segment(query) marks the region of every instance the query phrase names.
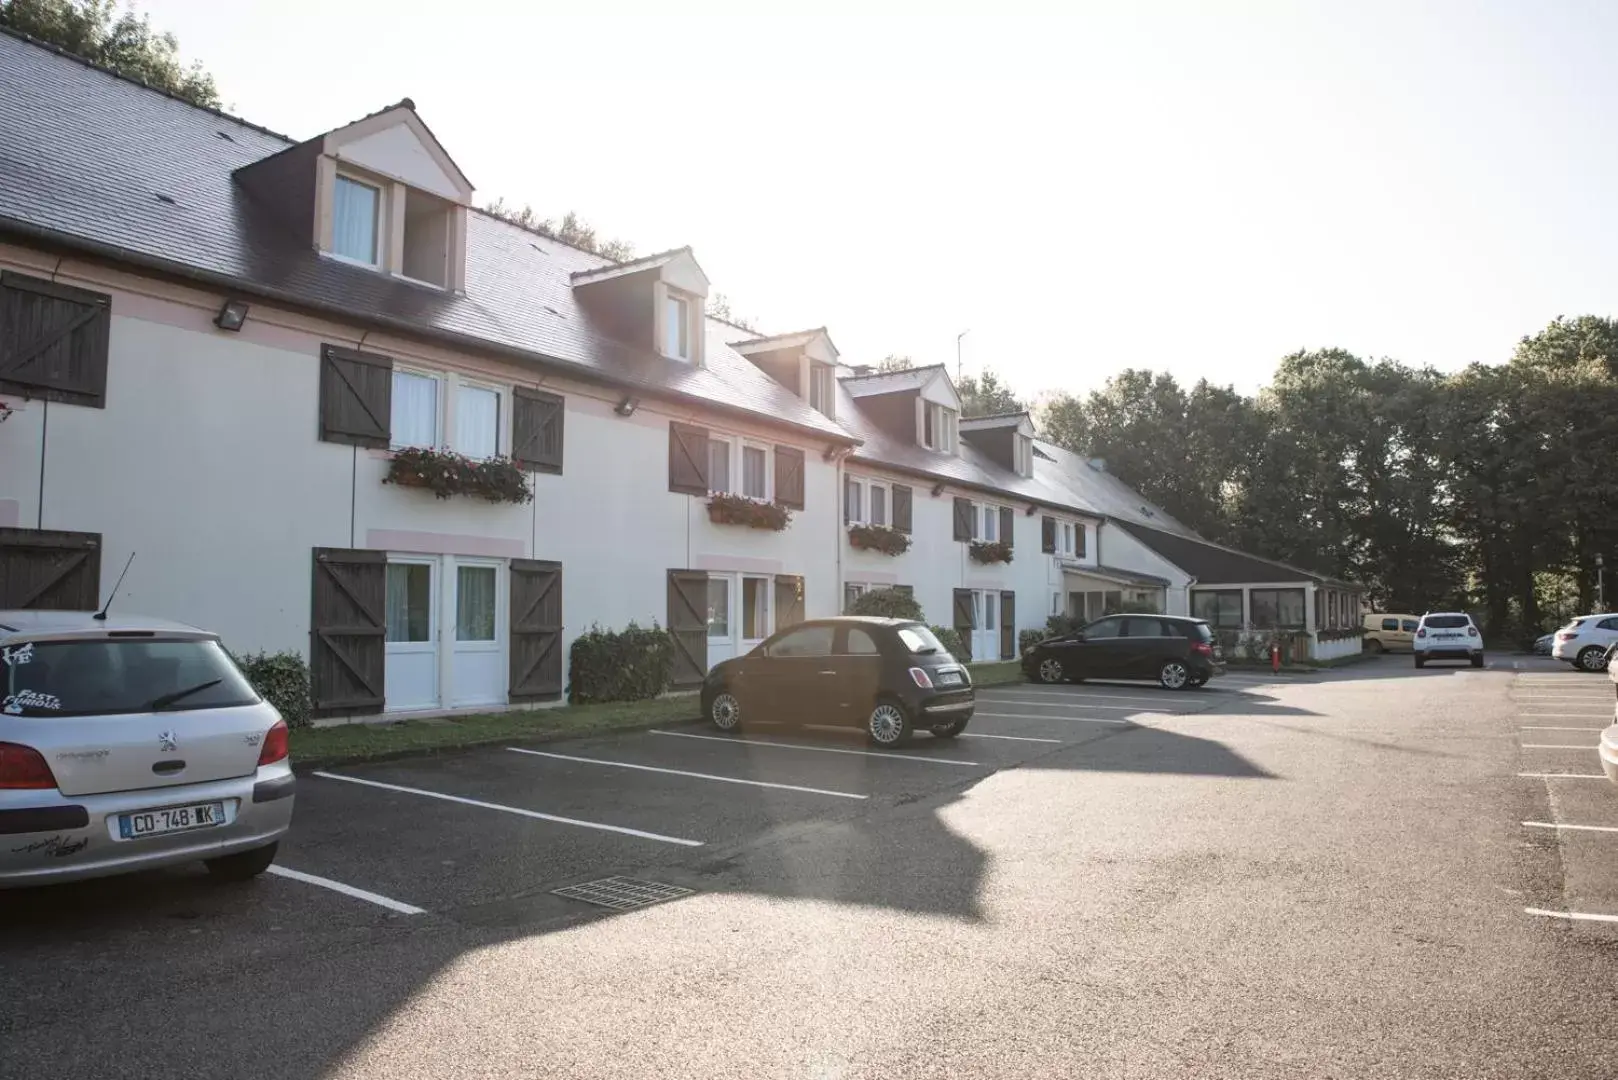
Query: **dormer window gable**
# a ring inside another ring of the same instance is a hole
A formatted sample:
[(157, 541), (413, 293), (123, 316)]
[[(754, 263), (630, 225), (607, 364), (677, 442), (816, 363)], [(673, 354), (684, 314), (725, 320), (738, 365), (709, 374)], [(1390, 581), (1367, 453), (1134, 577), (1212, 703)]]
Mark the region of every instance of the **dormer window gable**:
[(960, 437), (1000, 466), (1025, 478), (1033, 477), (1035, 431), (1030, 416), (1025, 412), (965, 419), (959, 423)]
[(465, 291), (466, 216), (475, 190), (416, 113), (412, 101), (404, 101), (237, 171), (238, 183), (300, 231), (306, 230), (315, 249), (325, 256), (447, 291)]
[(688, 247), (571, 274), (571, 284), (581, 301), (614, 336), (632, 344), (651, 349), (669, 359), (700, 366), (705, 363), (706, 301), (710, 283)]
[(836, 376), (839, 354), (824, 327), (790, 334), (732, 342), (731, 347), (807, 403), (824, 417), (835, 420)]
[(937, 452), (953, 455), (958, 453), (958, 428), (961, 403), (942, 365), (883, 372), (858, 369), (839, 380), (844, 390), (858, 402), (860, 412), (892, 436)]

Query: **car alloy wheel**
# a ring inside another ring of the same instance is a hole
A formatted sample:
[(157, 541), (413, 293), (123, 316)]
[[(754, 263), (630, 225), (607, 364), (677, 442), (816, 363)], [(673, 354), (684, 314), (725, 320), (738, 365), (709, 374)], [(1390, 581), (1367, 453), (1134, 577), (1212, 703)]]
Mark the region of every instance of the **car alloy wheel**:
[(734, 695), (727, 691), (716, 695), (710, 707), (710, 718), (715, 727), (725, 731), (731, 731), (739, 726), (741, 715), (739, 703)]
[(1160, 670), (1159, 679), (1161, 685), (1167, 689), (1176, 690), (1184, 688), (1188, 683), (1190, 676), (1189, 670), (1183, 662), (1176, 660), (1172, 660), (1165, 663)]
[(1584, 649), (1578, 656), (1579, 667), (1588, 672), (1600, 672), (1606, 670), (1606, 660), (1604, 650), (1596, 646), (1591, 646)]
[(1041, 681), (1047, 683), (1057, 683), (1063, 680), (1063, 671), (1061, 662), (1057, 659), (1048, 657), (1040, 662), (1038, 666), (1038, 674)]
[(873, 742), (882, 746), (897, 746), (909, 735), (910, 724), (901, 707), (890, 702), (881, 702), (873, 709), (868, 721), (868, 731)]

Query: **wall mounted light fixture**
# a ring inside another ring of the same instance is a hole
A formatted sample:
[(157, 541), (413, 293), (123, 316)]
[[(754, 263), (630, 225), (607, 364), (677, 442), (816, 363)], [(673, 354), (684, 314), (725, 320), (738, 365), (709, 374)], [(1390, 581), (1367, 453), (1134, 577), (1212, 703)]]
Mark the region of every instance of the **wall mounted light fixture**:
[(1038, 510), (1037, 504), (1030, 504), (1026, 510), (1026, 516), (1032, 516), (1036, 514)]
[(936, 484), (935, 484), (931, 491), (933, 497), (938, 497), (943, 493), (945, 485), (941, 482)]
[(232, 299), (225, 302), (213, 320), (214, 324), (220, 329), (231, 332), (239, 332), (244, 324), (249, 311), (249, 304), (243, 300)]
[(625, 417), (632, 416), (637, 409), (639, 404), (638, 399), (626, 395), (615, 407), (614, 411), (618, 416)]

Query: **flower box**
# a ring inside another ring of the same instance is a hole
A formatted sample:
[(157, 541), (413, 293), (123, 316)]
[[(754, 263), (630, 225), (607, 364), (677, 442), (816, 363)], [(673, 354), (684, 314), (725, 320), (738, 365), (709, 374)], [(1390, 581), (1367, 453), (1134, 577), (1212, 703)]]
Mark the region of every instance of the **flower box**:
[(707, 504), (711, 521), (716, 524), (737, 525), (780, 532), (787, 528), (791, 520), (791, 510), (781, 505), (734, 494), (715, 494), (710, 497)]
[(912, 542), (909, 534), (893, 528), (877, 525), (856, 524), (849, 526), (848, 533), (851, 546), (857, 549), (877, 552), (892, 556), (902, 555), (908, 550)]
[(1010, 563), (1013, 558), (1013, 547), (1007, 542), (993, 542), (975, 541), (970, 544), (969, 551), (971, 559), (979, 564)]
[(507, 502), (517, 504), (529, 503), (533, 497), (524, 472), (508, 459), (499, 457), (483, 460), (475, 460), (454, 452), (432, 448), (407, 448), (395, 452), (383, 482), (432, 491), (437, 498), (446, 499), (456, 495), (472, 496), (494, 503)]

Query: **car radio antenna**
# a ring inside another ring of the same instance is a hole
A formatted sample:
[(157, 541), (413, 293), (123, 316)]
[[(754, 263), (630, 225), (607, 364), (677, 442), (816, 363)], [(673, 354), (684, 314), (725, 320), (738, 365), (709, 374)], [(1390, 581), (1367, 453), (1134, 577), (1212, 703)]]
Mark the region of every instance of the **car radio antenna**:
[(106, 603), (101, 610), (95, 613), (93, 618), (100, 621), (105, 621), (112, 602), (116, 595), (136, 554), (132, 551), (126, 564), (111, 592)]

